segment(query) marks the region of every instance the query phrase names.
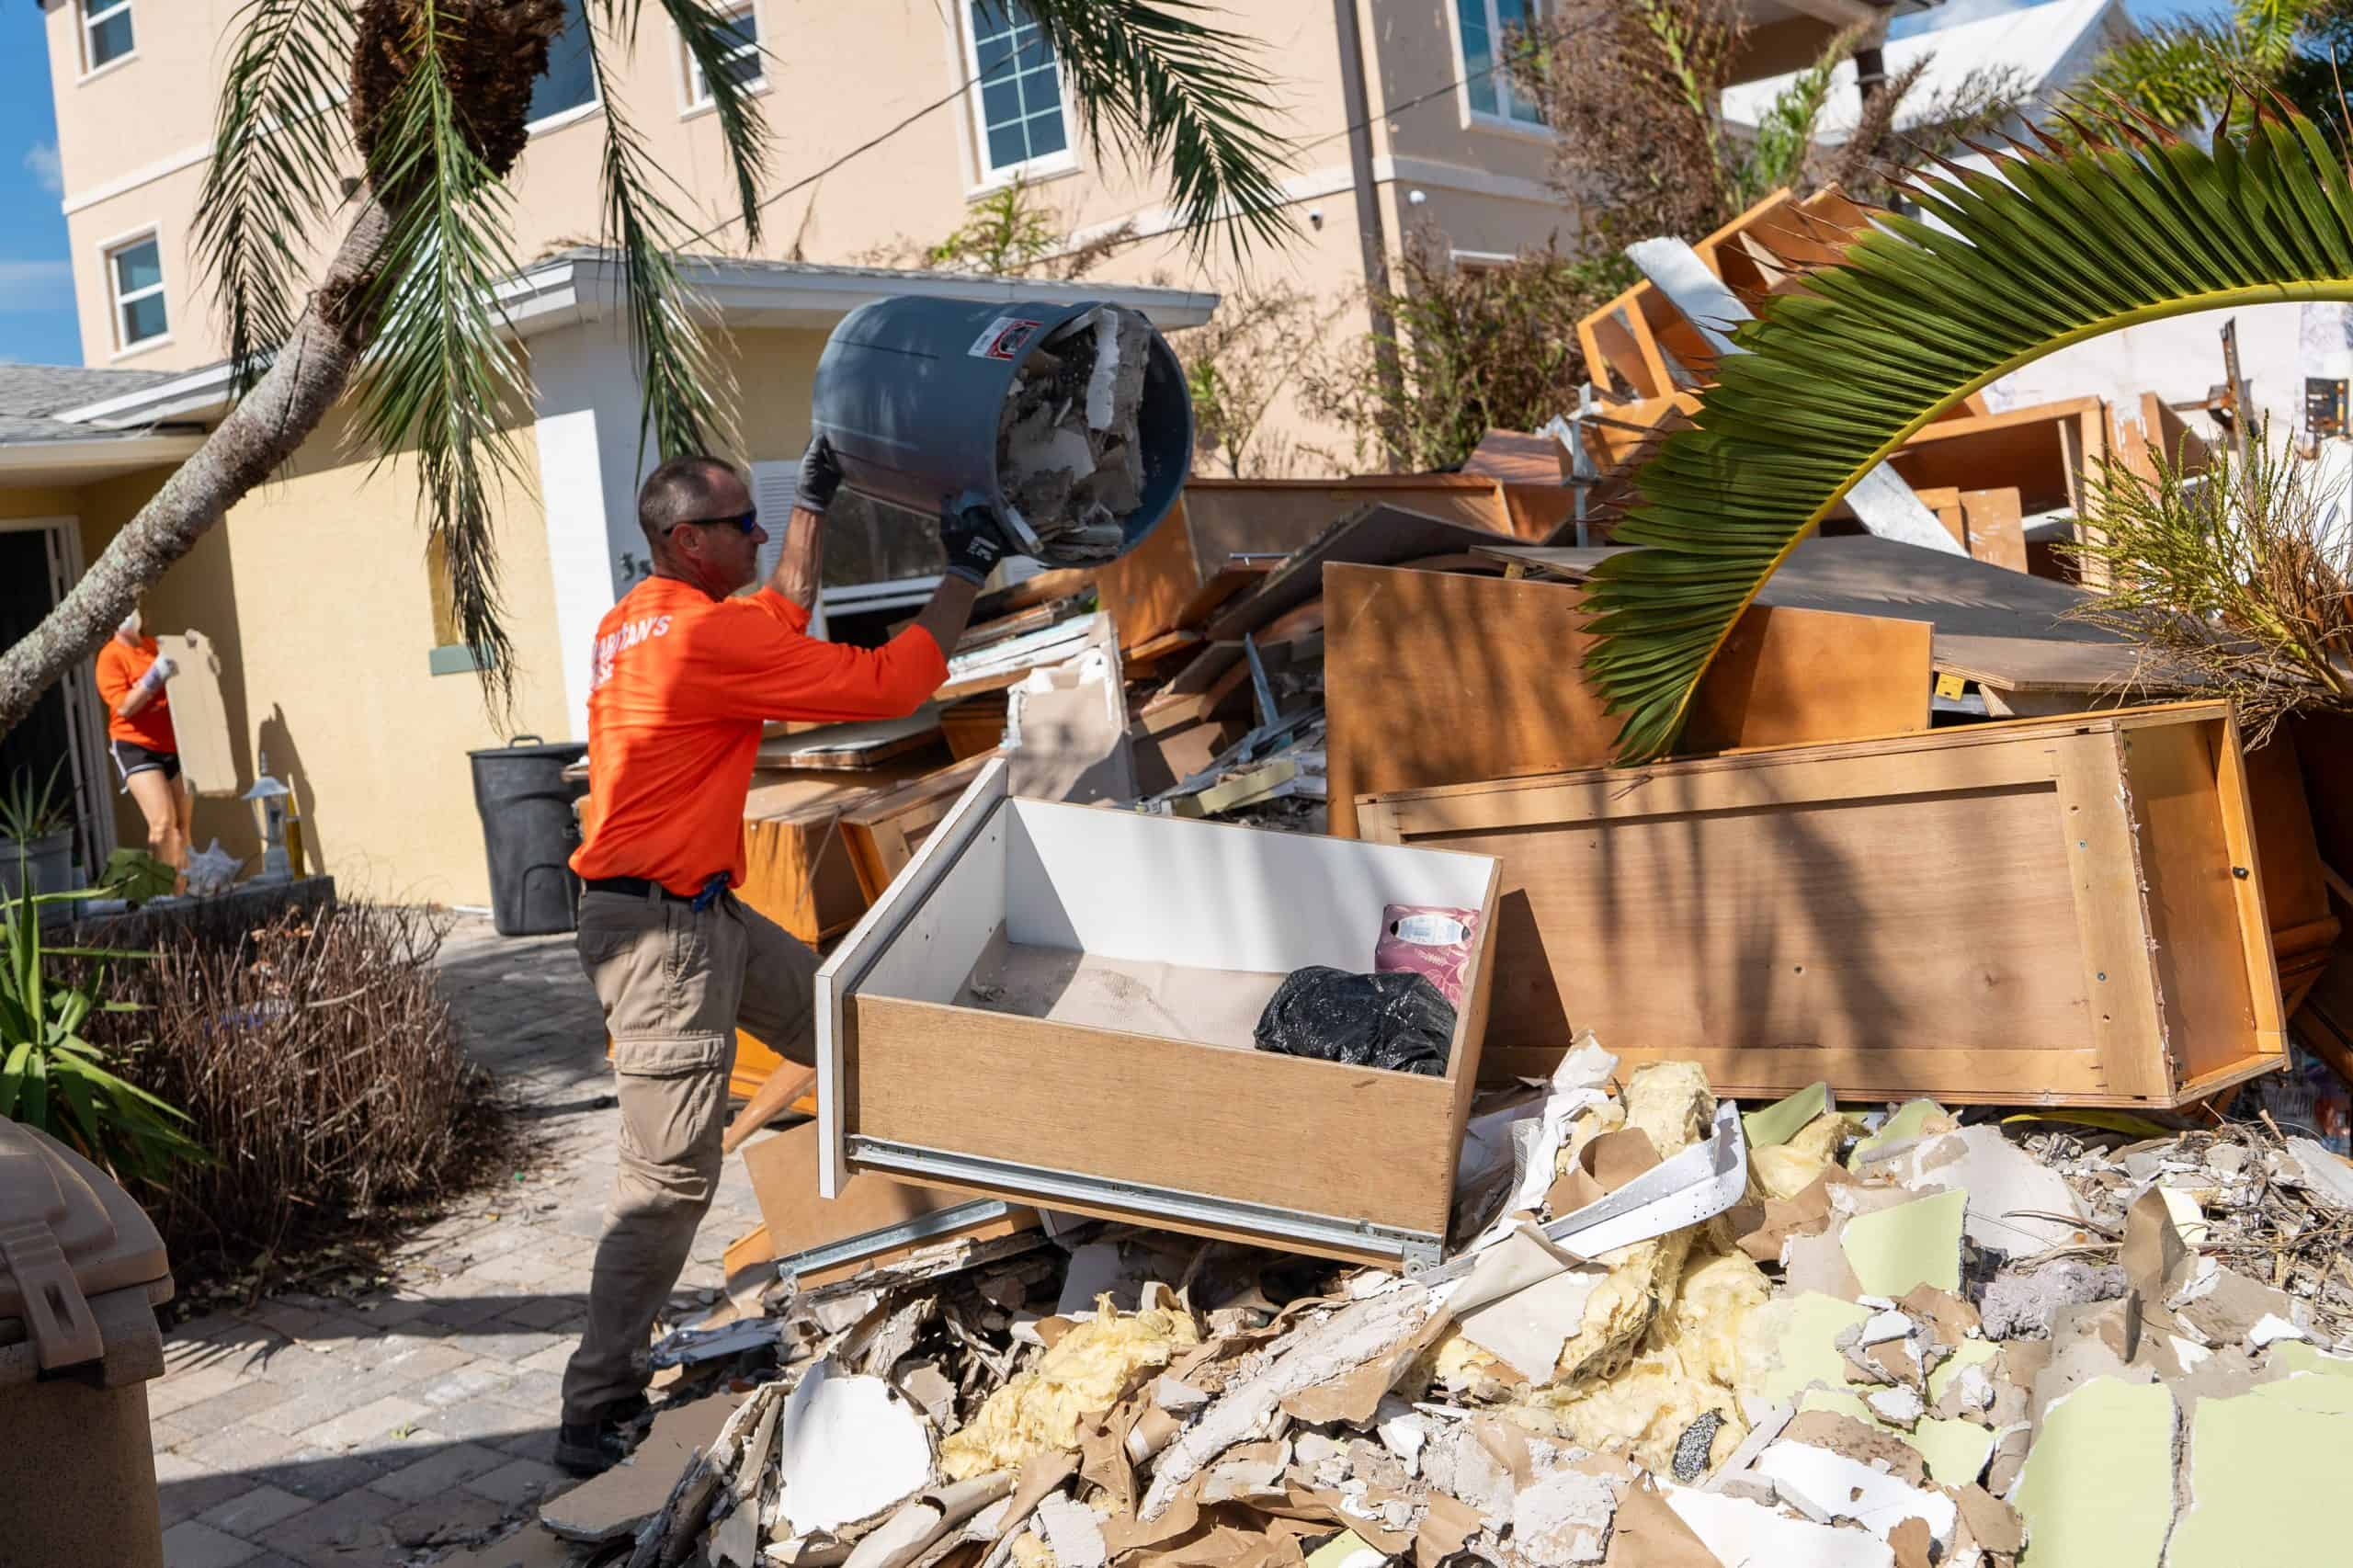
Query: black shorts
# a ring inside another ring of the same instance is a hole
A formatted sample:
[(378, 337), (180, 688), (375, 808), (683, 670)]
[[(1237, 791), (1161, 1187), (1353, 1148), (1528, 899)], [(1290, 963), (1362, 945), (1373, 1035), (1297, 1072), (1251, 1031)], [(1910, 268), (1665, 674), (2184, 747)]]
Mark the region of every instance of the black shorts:
[(177, 780), (182, 771), (177, 754), (154, 750), (131, 742), (117, 739), (110, 743), (111, 755), (125, 783), (131, 776), (145, 771), (161, 770), (167, 780)]

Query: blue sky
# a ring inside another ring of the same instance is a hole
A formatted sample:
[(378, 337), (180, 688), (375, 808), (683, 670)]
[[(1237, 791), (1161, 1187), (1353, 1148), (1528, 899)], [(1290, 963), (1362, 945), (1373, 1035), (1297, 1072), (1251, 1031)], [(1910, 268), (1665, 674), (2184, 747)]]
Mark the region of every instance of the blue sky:
[[(59, 208), (53, 111), (42, 12), (21, 0), (0, 0), (0, 361), (80, 363), (81, 353), (68, 265), (66, 228)], [(2210, 7), (2182, 0), (2128, 0), (2135, 17), (2146, 20)]]

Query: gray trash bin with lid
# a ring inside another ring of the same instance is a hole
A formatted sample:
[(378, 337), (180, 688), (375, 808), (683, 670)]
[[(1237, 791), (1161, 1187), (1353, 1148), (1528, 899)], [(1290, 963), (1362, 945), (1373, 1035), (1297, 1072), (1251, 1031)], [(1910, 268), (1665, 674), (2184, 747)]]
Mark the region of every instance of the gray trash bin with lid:
[(174, 1293), (164, 1245), (150, 1219), (119, 1185), (78, 1153), (25, 1124), (0, 1119), (0, 1562), (161, 1568), (165, 1562), (145, 1383), (164, 1373), (161, 1335), (153, 1310)]
[[(1100, 309), (1103, 302), (1046, 303), (901, 296), (861, 304), (837, 323), (818, 362), (813, 393), (813, 428), (829, 438), (849, 488), (930, 520), (945, 505), (1007, 506), (997, 468), (999, 419), (1015, 381), (1055, 333)], [(1182, 365), (1156, 330), (1151, 337), (1138, 420), (1143, 479), (1138, 505), (1121, 519), (1122, 554), (1134, 548), (1171, 509), (1188, 474), (1194, 442), (1192, 410)], [(1062, 561), (1050, 551), (1029, 551), (1048, 565), (1102, 565), (1099, 560)]]

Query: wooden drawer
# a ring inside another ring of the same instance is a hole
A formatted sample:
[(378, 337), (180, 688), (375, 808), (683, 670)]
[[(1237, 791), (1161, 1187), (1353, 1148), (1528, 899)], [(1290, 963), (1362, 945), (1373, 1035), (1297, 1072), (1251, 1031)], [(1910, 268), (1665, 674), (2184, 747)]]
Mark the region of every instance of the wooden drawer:
[(2281, 1063), (2283, 1017), (2239, 739), (2226, 706), (2209, 702), (1961, 727), (1925, 734), (1359, 798), (1359, 830), (1368, 840), (1495, 854), (1504, 864), (1487, 1063), (1491, 1072), (1542, 1073), (1582, 1027), (1625, 1059), (1696, 1059), (1720, 1094), (1776, 1096), (1822, 1078), (1859, 1098), (1923, 1095), (1957, 1102), (2177, 1106)]
[[(834, 1197), (854, 1170), (872, 1170), (1031, 1204), (1352, 1258), (1427, 1260), (1440, 1251), (1483, 1030), (1497, 864), (1487, 857), (1365, 844), (1006, 797), (1004, 763), (992, 761), (820, 971), (816, 1005), (823, 1190)], [(1251, 1028), (1283, 975), (1309, 964), (1370, 971), (1383, 906), (1393, 902), (1481, 909), (1472, 971), (1444, 1077), (1427, 1077), (1259, 1052)]]

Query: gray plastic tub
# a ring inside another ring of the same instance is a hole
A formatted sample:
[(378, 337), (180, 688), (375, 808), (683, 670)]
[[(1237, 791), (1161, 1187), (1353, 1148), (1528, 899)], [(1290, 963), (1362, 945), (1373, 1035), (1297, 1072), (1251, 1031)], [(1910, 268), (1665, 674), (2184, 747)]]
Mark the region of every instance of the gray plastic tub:
[[(1005, 510), (996, 461), (1000, 416), (1015, 379), (1036, 347), (1063, 324), (1097, 307), (1097, 301), (1049, 305), (905, 296), (876, 301), (854, 310), (835, 326), (814, 376), (813, 426), (833, 444), (848, 486), (878, 501), (935, 517), (945, 506), (983, 503)], [(1153, 333), (1140, 415), (1144, 480), (1138, 506), (1121, 520), (1124, 555), (1170, 510), (1188, 476), (1193, 447), (1192, 413), (1182, 368), (1162, 335)], [(1060, 561), (1040, 552), (1049, 565), (1097, 565), (1100, 561)]]

